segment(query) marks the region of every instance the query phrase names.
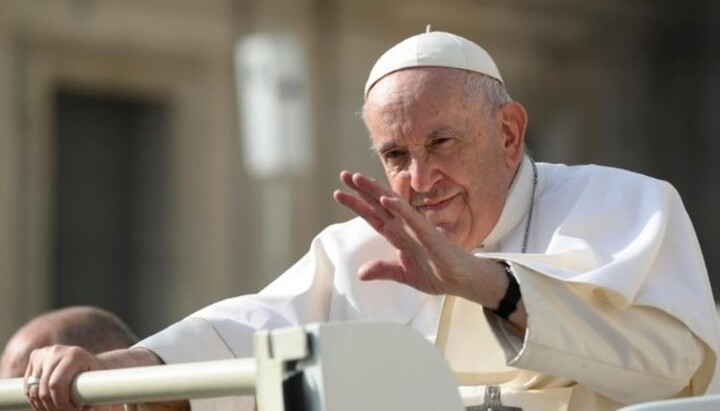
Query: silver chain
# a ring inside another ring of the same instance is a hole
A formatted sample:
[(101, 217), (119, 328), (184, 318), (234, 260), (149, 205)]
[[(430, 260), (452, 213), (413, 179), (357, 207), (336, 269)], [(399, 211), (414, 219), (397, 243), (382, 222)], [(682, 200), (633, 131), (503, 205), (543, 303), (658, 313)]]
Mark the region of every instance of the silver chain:
[(536, 164), (532, 157), (528, 156), (532, 167), (533, 173), (533, 184), (532, 191), (527, 213), (527, 219), (525, 227), (523, 240), (522, 247), (522, 252), (523, 254), (527, 252), (528, 245), (531, 225), (535, 202), (535, 197), (538, 180), (538, 173)]

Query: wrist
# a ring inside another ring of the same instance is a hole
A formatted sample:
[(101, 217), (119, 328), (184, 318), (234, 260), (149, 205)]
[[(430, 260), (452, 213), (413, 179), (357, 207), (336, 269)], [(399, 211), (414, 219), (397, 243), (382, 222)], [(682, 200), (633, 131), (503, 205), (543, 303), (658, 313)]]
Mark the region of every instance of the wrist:
[(473, 262), (468, 276), (463, 284), (458, 284), (455, 293), (450, 293), (481, 305), (491, 310), (496, 307), (504, 295), (507, 287), (507, 281), (504, 266), (501, 262), (483, 257), (473, 256)]
[(132, 367), (157, 365), (163, 364), (162, 360), (150, 350), (140, 347), (134, 347), (127, 349), (120, 349), (107, 352), (97, 355), (97, 359), (101, 367), (107, 369), (128, 368)]
[(500, 317), (507, 320), (517, 311), (522, 296), (520, 290), (519, 285), (510, 265), (504, 261), (499, 263), (502, 264), (505, 274), (507, 280), (504, 294), (497, 305), (493, 312)]

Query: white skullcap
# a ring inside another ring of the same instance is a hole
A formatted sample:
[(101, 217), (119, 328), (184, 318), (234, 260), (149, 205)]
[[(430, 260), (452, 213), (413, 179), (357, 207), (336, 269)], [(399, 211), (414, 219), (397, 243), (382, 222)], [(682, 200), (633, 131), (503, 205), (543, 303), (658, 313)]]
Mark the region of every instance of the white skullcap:
[(491, 77), (503, 82), (498, 69), (490, 55), (478, 45), (464, 38), (451, 33), (434, 31), (423, 33), (409, 38), (399, 43), (384, 53), (375, 64), (371, 71), (365, 86), (365, 99), (371, 87), (379, 80), (387, 75), (399, 70), (417, 67), (445, 67), (462, 69), (480, 73)]

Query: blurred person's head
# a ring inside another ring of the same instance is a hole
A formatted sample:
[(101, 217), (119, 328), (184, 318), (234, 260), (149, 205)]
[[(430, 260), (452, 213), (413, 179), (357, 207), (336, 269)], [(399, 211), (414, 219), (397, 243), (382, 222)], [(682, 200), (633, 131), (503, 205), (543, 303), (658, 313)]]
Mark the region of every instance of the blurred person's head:
[(116, 316), (100, 308), (80, 306), (60, 309), (43, 314), (33, 319), (17, 330), (7, 343), (0, 360), (0, 378), (14, 378), (23, 376), (31, 353), (35, 349), (57, 344), (80, 346), (93, 353), (99, 353), (116, 349), (126, 348), (137, 342), (137, 338), (123, 322)]

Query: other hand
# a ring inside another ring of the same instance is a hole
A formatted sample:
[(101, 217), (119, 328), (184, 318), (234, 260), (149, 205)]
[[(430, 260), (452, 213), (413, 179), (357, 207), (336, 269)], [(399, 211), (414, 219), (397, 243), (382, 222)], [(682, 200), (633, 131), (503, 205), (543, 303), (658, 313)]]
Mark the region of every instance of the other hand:
[[(104, 369), (103, 365), (97, 357), (88, 351), (80, 347), (74, 346), (55, 345), (34, 350), (31, 354), (24, 378), (25, 393), (34, 409), (39, 411), (70, 410), (77, 410), (82, 408), (74, 404), (70, 395), (70, 389), (73, 379), (79, 374), (86, 371)], [(37, 384), (29, 385), (27, 381), (31, 378), (40, 380)]]

